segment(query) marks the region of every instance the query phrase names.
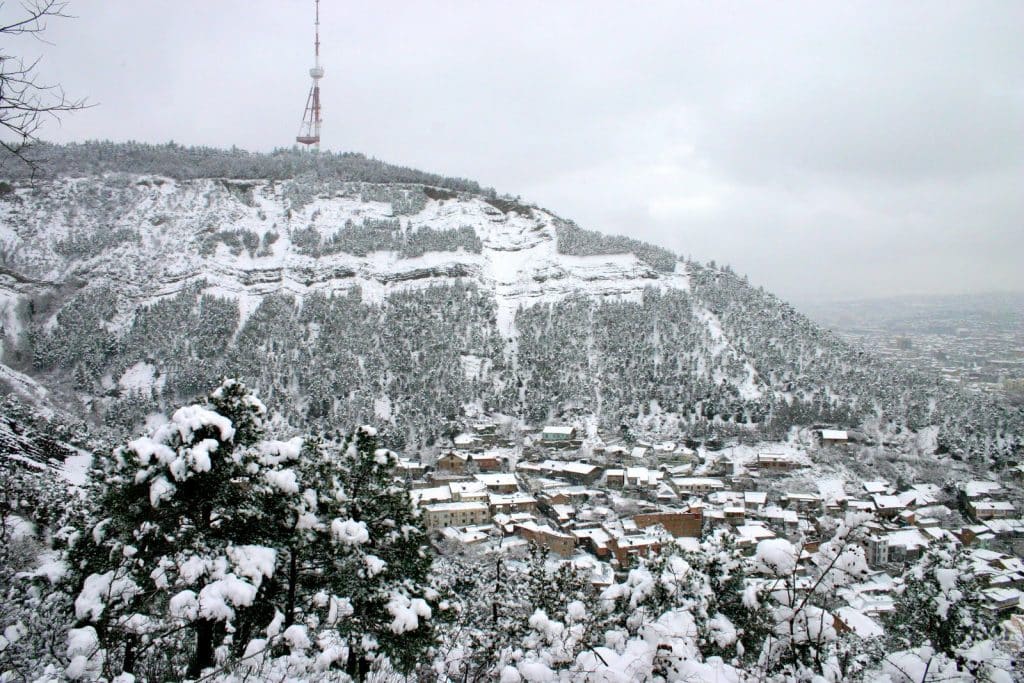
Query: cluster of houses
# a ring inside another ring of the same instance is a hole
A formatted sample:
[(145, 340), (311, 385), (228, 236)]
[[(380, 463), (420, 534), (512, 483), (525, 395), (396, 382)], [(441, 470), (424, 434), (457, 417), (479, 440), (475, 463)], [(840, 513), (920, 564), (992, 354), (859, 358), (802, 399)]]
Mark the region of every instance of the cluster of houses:
[[(868, 481), (854, 492), (838, 481), (819, 481), (815, 490), (787, 490), (780, 477), (796, 473), (812, 464), (808, 454), (759, 452), (741, 458), (711, 457), (672, 443), (580, 448), (580, 440), (572, 427), (548, 427), (524, 447), (493, 441), (481, 448), (477, 438), (459, 440), (473, 446), (444, 452), (432, 466), (400, 459), (395, 472), (411, 484), (413, 500), (429, 530), (449, 542), (507, 550), (533, 543), (564, 559), (592, 567), (595, 584), (608, 584), (616, 571), (628, 567), (635, 556), (649, 556), (671, 543), (696, 549), (702, 535), (718, 527), (727, 530), (739, 548), (751, 556), (761, 541), (782, 536), (813, 553), (829, 517), (841, 517), (850, 511), (864, 512), (865, 554), (873, 573), (867, 581), (844, 589), (847, 606), (837, 612), (838, 628), (869, 634), (877, 624), (872, 620), (892, 607), (893, 576), (937, 543), (953, 542), (969, 548), (979, 576), (986, 578), (985, 596), (992, 611), (1013, 613), (1024, 606), (1024, 566), (1015, 555), (1024, 549), (1024, 524), (1003, 485), (992, 481), (963, 481), (954, 492), (928, 483), (896, 487), (885, 481)], [(843, 445), (846, 434), (823, 430), (820, 446)]]

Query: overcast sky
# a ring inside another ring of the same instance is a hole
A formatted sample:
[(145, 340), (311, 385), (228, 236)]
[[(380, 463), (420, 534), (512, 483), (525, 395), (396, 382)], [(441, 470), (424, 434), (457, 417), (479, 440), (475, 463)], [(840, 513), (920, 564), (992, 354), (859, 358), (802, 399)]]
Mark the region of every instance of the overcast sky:
[[(793, 3), (530, 1), (406, 2), (322, 0), (324, 148), (358, 151), (387, 161), (474, 180), (539, 204), (592, 229), (642, 238), (704, 261), (726, 263), (784, 297), (800, 301), (898, 294), (1024, 290), (1024, 2), (823, 2)], [(292, 144), (306, 99), (312, 55), (312, 2), (285, 0), (74, 0), (68, 8), (78, 19), (50, 22), (46, 44), (12, 40), (8, 50), (43, 55), (42, 75), (99, 104), (45, 129), (45, 138), (62, 141), (98, 138), (269, 149)]]

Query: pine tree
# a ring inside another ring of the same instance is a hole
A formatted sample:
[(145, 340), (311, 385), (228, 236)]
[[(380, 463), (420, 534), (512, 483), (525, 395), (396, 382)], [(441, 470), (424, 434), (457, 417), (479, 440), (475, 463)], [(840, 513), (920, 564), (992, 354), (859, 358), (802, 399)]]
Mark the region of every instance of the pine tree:
[(955, 659), (959, 652), (990, 636), (995, 625), (983, 606), (982, 584), (974, 573), (967, 555), (960, 547), (946, 546), (931, 550), (904, 575), (904, 587), (897, 597), (894, 611), (886, 617), (885, 624), (891, 650), (901, 650), (927, 644), (940, 653)]
[(406, 674), (413, 670), (436, 640), (431, 618), (437, 608), (438, 594), (430, 585), (430, 571), (433, 561), (425, 533), (414, 513), (407, 488), (396, 482), (392, 474), (394, 453), (378, 447), (376, 433), (371, 427), (361, 427), (339, 446), (328, 444), (323, 449), (322, 467), (335, 467), (327, 496), (320, 497), (324, 504), (323, 517), (331, 517), (329, 547), (321, 540), (309, 547), (300, 582), (307, 592), (328, 593), (325, 618), (332, 626), (347, 652), (345, 671), (358, 681), (366, 677), (374, 661), (384, 655), (396, 669)]
[[(96, 643), (99, 653), (73, 661), (72, 673), (93, 670), (102, 663), (107, 675), (144, 670), (148, 677), (196, 677), (211, 666), (261, 668), (292, 676), (341, 666), (355, 679), (365, 678), (374, 660), (405, 673), (412, 671), (435, 642), (431, 619), (437, 607), (437, 593), (428, 585), (432, 558), (406, 489), (392, 480), (393, 453), (376, 447), (375, 431), (364, 426), (341, 444), (325, 444), (317, 439), (279, 441), (263, 438), (266, 409), (242, 384), (229, 380), (211, 394), (206, 404), (182, 407), (150, 435), (130, 442), (99, 463), (95, 477), (100, 511), (71, 555), (80, 582), (75, 603), (77, 642)], [(313, 646), (321, 652), (314, 660), (304, 654)]]
[[(263, 578), (273, 572), (273, 552), (269, 550), (270, 564), (255, 575), (239, 577), (237, 564), (249, 564), (245, 549), (260, 539), (262, 508), (254, 478), (240, 454), (261, 435), (265, 408), (239, 383), (227, 381), (211, 396), (209, 404), (180, 407), (166, 424), (118, 449), (108, 458), (98, 458), (93, 478), (98, 491), (100, 517), (71, 555), (82, 587), (74, 607), (79, 628), (94, 628), (105, 651), (108, 671), (132, 673), (143, 650), (169, 643), (161, 633), (175, 633), (174, 618), (185, 622), (193, 635), (188, 673), (193, 676), (214, 663), (215, 644), (225, 635), (228, 622), (253, 604)], [(218, 407), (234, 417), (234, 421), (217, 411)]]
[(737, 643), (722, 648), (709, 633), (705, 633), (701, 648), (705, 656), (718, 655), (729, 659), (733, 656), (748, 664), (757, 662), (763, 645), (774, 625), (770, 611), (747, 588), (746, 563), (731, 534), (717, 534), (704, 541), (701, 554), (687, 556), (688, 561), (707, 576), (708, 600), (707, 612), (712, 616), (719, 614), (727, 618), (736, 629)]

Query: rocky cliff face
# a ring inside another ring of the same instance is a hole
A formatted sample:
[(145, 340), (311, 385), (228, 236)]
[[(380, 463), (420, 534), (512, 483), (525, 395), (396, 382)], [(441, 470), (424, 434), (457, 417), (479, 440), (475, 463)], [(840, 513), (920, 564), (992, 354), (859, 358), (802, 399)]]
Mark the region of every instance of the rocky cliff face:
[(929, 379), (875, 362), (729, 271), (682, 261), (658, 247), (588, 232), (538, 207), (467, 189), (412, 183), (377, 183), (311, 176), (272, 179), (176, 178), (140, 173), (106, 173), (10, 183), (0, 197), (0, 286), (5, 364), (74, 393), (82, 408), (116, 426), (128, 427), (153, 410), (206, 390), (224, 374), (241, 376), (294, 420), (344, 428), (357, 421), (380, 423), (398, 443), (427, 443), (456, 428), (467, 414), (498, 411), (531, 421), (595, 418), (611, 428), (626, 424), (654, 431), (689, 433), (771, 431), (798, 420), (856, 424), (868, 417), (899, 421), (914, 429), (941, 424), (948, 446), (967, 448), (973, 437), (953, 425), (967, 421), (991, 434), (1001, 454), (1019, 447), (1011, 427), (1017, 417), (965, 398)]
[(204, 291), (236, 300), (247, 314), (268, 294), (346, 293), (358, 287), (365, 301), (380, 302), (392, 294), (470, 279), (493, 293), (504, 333), (514, 334), (512, 319), (517, 308), (579, 295), (638, 299), (646, 287), (687, 289), (687, 273), (683, 263), (664, 273), (629, 253), (578, 256), (558, 253), (558, 231), (570, 225), (547, 211), (489, 197), (420, 186), (314, 182), (311, 188), (302, 181), (177, 180), (156, 177), (109, 176), (102, 178), (61, 178), (10, 190), (0, 202), (0, 236), (7, 272), (3, 274), (9, 302), (22, 294), (57, 287), (117, 283), (124, 307), (146, 305), (202, 281)]

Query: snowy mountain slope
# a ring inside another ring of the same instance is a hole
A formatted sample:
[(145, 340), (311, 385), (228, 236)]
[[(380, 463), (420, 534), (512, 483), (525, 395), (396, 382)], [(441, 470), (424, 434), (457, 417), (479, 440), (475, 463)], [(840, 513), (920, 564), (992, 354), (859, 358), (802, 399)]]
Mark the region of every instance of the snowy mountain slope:
[[(17, 180), (0, 188), (0, 309), (3, 313), (4, 362), (36, 378), (72, 387), (86, 408), (114, 426), (128, 427), (159, 407), (203, 392), (223, 374), (242, 376), (294, 419), (335, 427), (367, 421), (383, 424), (397, 443), (427, 443), (456, 428), (465, 411), (497, 410), (536, 422), (594, 414), (606, 425), (635, 424), (652, 431), (710, 433), (782, 429), (796, 421), (856, 424), (869, 417), (917, 428), (943, 424), (942, 447), (1005, 455), (1019, 451), (1019, 416), (959, 394), (931, 380), (872, 360), (729, 271), (678, 260), (667, 251), (631, 240), (589, 233), (543, 209), (475, 190), (464, 181), (435, 180), (439, 185), (351, 180), (365, 175), (258, 174), (260, 164), (280, 159), (256, 159), (237, 179), (128, 173), (60, 175), (36, 182)], [(167, 166), (149, 159), (139, 171)]]
[[(513, 334), (512, 319), (516, 308), (580, 294), (638, 299), (645, 286), (686, 289), (688, 280), (682, 265), (672, 273), (660, 273), (631, 254), (576, 256), (557, 253), (556, 226), (565, 222), (546, 211), (532, 208), (503, 212), (482, 196), (446, 194), (437, 200), (424, 195), (418, 212), (399, 216), (390, 202), (362, 200), (365, 185), (352, 183), (321, 191), (309, 203), (297, 205), (289, 196), (301, 181), (238, 181), (205, 179), (186, 181), (144, 176), (97, 179), (63, 178), (13, 190), (0, 204), (0, 246), (23, 278), (59, 283), (107, 280), (122, 289), (126, 304), (144, 305), (204, 280), (207, 291), (238, 300), (245, 317), (263, 296), (277, 292), (301, 296), (314, 292), (336, 293), (359, 287), (365, 300), (378, 302), (393, 292), (445, 284), (456, 278), (471, 277), (492, 289), (497, 300), (503, 332)], [(291, 237), (297, 231), (315, 230), (322, 240), (330, 240), (348, 223), (364, 224), (368, 221), (397, 221), (403, 234), (422, 230), (451, 231), (470, 226), (481, 242), (481, 251), (432, 251), (410, 258), (390, 249), (360, 256), (348, 253), (313, 255), (295, 244)], [(256, 254), (217, 241), (211, 254), (202, 252), (213, 230), (279, 236), (268, 248)], [(420, 193), (420, 187), (399, 189), (399, 194)]]

